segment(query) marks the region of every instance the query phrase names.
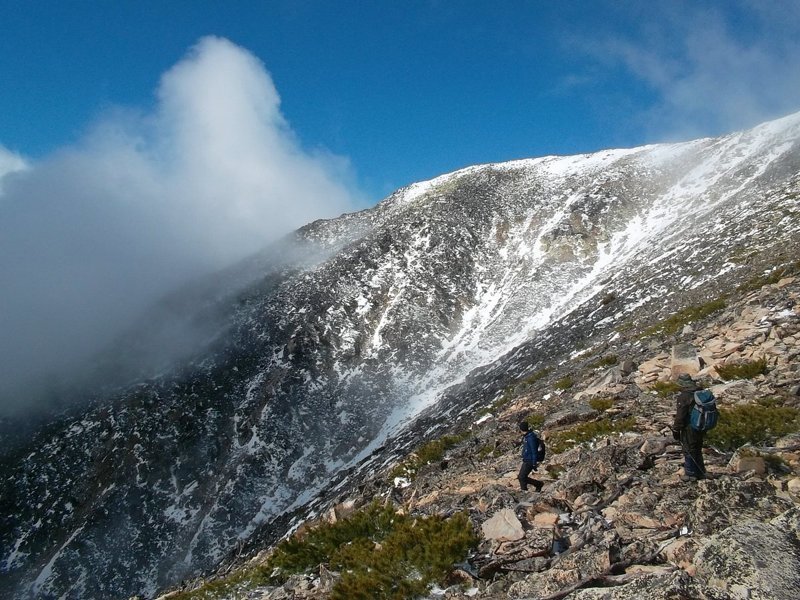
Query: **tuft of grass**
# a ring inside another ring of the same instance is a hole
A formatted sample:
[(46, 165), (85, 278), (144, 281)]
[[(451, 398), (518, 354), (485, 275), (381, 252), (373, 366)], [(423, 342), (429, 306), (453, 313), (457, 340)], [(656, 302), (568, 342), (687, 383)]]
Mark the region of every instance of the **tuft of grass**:
[(718, 426), (708, 433), (706, 439), (711, 446), (724, 451), (733, 451), (748, 443), (755, 445), (769, 444), (779, 437), (800, 431), (800, 410), (788, 406), (766, 405), (755, 403), (727, 408), (720, 408), (720, 416)]
[(767, 360), (762, 358), (756, 361), (747, 361), (736, 364), (725, 364), (716, 366), (716, 370), (722, 379), (726, 381), (736, 379), (750, 379), (767, 372)]
[(560, 379), (554, 383), (554, 388), (561, 390), (565, 390), (573, 387), (575, 383), (571, 376), (568, 375)]
[(646, 329), (643, 333), (643, 337), (647, 337), (659, 334), (664, 334), (669, 335), (677, 332), (690, 323), (706, 317), (725, 308), (726, 304), (724, 297), (706, 303), (701, 305), (689, 307), (679, 311), (666, 319)]
[(597, 360), (592, 362), (588, 364), (588, 367), (594, 369), (604, 367), (609, 367), (614, 365), (618, 363), (618, 358), (615, 354), (611, 354), (602, 357)]
[(548, 437), (548, 445), (554, 455), (565, 451), (576, 445), (594, 440), (599, 437), (635, 430), (636, 426), (635, 418), (631, 417), (618, 420), (612, 420), (606, 417), (598, 421), (583, 423), (569, 429), (552, 433)]
[(393, 469), (390, 475), (392, 479), (396, 477), (404, 477), (413, 478), (421, 468), (428, 464), (440, 461), (444, 456), (445, 452), (456, 445), (469, 437), (470, 433), (466, 431), (459, 434), (442, 436), (442, 437), (423, 444), (416, 449), (412, 456)]
[(595, 410), (602, 412), (612, 407), (614, 403), (614, 399), (610, 398), (597, 398), (589, 400), (589, 405)]
[(545, 467), (545, 469), (548, 473), (553, 479), (558, 479), (562, 473), (566, 472), (566, 468), (562, 465), (550, 464)]
[(652, 385), (652, 389), (657, 392), (660, 397), (666, 397), (679, 391), (680, 387), (677, 383), (669, 381), (657, 381)]

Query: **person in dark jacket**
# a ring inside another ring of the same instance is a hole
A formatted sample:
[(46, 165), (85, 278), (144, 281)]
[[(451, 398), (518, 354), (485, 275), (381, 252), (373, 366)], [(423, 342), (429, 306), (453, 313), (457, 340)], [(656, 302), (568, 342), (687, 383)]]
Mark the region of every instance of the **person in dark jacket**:
[(538, 453), (539, 440), (535, 432), (529, 430), (529, 424), (525, 421), (520, 421), (519, 426), (520, 430), (524, 432), (522, 440), (522, 464), (519, 473), (518, 478), (522, 490), (527, 490), (528, 485), (533, 485), (537, 491), (542, 490), (543, 482), (535, 480), (529, 477), (530, 473), (536, 470), (538, 466), (537, 457)]
[(676, 412), (672, 429), (673, 437), (681, 443), (684, 456), (684, 473), (682, 480), (691, 481), (705, 478), (706, 474), (702, 451), (705, 434), (692, 428), (689, 422), (691, 410), (694, 403), (694, 392), (700, 389), (689, 374), (681, 374), (676, 381), (680, 389), (676, 402)]

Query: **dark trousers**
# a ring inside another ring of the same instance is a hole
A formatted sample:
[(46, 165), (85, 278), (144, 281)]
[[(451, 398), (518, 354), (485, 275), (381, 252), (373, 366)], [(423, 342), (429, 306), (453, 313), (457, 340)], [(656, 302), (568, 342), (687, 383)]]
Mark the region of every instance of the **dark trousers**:
[(534, 470), (535, 466), (533, 462), (529, 461), (523, 461), (519, 472), (518, 479), (522, 490), (527, 490), (527, 485), (532, 485), (539, 491), (543, 485), (542, 482), (535, 480), (529, 477), (530, 473)]
[(696, 431), (692, 427), (687, 425), (680, 431), (681, 443), (684, 455), (684, 467), (686, 475), (698, 477), (705, 477), (706, 473), (702, 451), (705, 433)]

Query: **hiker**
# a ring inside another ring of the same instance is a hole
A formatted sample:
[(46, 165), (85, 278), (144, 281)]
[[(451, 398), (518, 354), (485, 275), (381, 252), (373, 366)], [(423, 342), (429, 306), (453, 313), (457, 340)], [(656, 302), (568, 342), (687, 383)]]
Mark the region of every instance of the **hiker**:
[(529, 430), (529, 425), (527, 421), (522, 421), (518, 424), (520, 429), (524, 434), (522, 440), (522, 463), (518, 477), (522, 491), (526, 491), (529, 485), (533, 485), (538, 493), (543, 486), (543, 482), (535, 480), (529, 477), (530, 473), (536, 470), (538, 465), (539, 440), (537, 434)]
[(685, 481), (692, 481), (705, 478), (706, 472), (702, 453), (705, 431), (697, 431), (690, 424), (690, 415), (694, 402), (694, 392), (701, 389), (689, 374), (682, 374), (675, 380), (680, 389), (676, 403), (676, 412), (672, 429), (674, 439), (680, 441), (684, 456), (684, 475), (680, 478)]

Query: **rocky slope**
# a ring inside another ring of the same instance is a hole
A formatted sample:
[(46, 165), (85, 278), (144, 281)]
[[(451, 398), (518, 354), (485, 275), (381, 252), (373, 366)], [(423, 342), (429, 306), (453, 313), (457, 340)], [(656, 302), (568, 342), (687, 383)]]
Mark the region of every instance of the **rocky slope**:
[[(320, 520), (331, 523), (378, 497), (413, 516), (467, 512), (482, 541), (465, 562), (452, 570), (449, 587), (431, 589), (430, 598), (625, 599), (651, 598), (746, 599), (794, 599), (800, 592), (800, 373), (800, 265), (799, 261), (775, 270), (768, 284), (756, 279), (715, 305), (713, 314), (698, 319), (685, 311), (673, 335), (629, 326), (610, 344), (596, 344), (568, 360), (550, 359), (534, 381), (519, 381), (481, 417), (450, 424), (449, 434), (460, 434), (460, 440), (440, 459), (420, 469), (409, 483), (393, 466), (363, 482), (362, 493), (347, 493)], [(709, 478), (698, 482), (683, 482), (681, 446), (670, 435), (675, 396), (654, 391), (681, 372), (689, 372), (713, 390), (724, 413), (718, 432), (745, 426), (735, 422), (737, 408), (759, 406), (767, 411), (790, 408), (794, 420), (783, 434), (755, 427), (742, 434), (753, 437), (744, 447), (727, 437), (712, 438), (705, 452)], [(541, 491), (520, 492), (516, 479), (519, 462), (518, 421), (533, 415), (543, 416), (542, 434), (552, 449), (538, 476), (545, 484)], [(222, 596), (267, 600), (328, 597), (339, 576), (320, 565), (319, 571), (291, 578), (284, 586), (245, 588)], [(748, 364), (763, 361), (765, 372), (742, 379), (722, 380), (726, 366)], [(622, 430), (609, 435), (585, 425), (605, 422), (623, 424)], [(258, 565), (271, 553), (267, 549), (252, 561)], [(567, 376), (575, 382), (568, 390), (559, 385)], [(593, 431), (590, 439), (580, 443), (580, 431)]]
[(792, 255), (800, 242), (800, 114), (743, 133), (685, 143), (473, 167), (400, 190), (371, 210), (303, 227), (277, 261), (275, 248), (170, 300), (186, 323), (215, 323), (184, 363), (118, 390), (95, 392), (26, 438), (2, 449), (0, 592), (21, 597), (111, 597), (137, 593), (149, 596), (184, 577), (213, 568), (232, 553), (272, 543), (295, 524), (454, 422), (461, 423), (503, 396), (507, 388), (555, 360), (566, 361), (580, 348), (616, 344), (625, 322), (635, 327), (720, 295)]

